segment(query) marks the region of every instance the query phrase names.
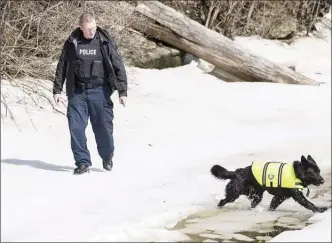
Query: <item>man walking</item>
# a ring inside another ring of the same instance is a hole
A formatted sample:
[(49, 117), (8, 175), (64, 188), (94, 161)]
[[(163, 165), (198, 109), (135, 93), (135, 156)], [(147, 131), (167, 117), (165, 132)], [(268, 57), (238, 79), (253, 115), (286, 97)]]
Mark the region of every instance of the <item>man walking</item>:
[(105, 30), (97, 26), (95, 19), (92, 13), (83, 13), (79, 19), (79, 27), (72, 32), (65, 42), (56, 68), (55, 79), (53, 88), (54, 100), (58, 104), (63, 87), (64, 82), (66, 79), (66, 93), (68, 97), (67, 117), (71, 138), (71, 147), (77, 168), (76, 167), (73, 174), (82, 174), (89, 171), (89, 168), (92, 164), (89, 151), (87, 147), (87, 141), (85, 132), (89, 117), (95, 137), (97, 148), (105, 170), (111, 171), (113, 164), (112, 160), (114, 152), (113, 127), (113, 103), (110, 97), (115, 90), (118, 90), (120, 104), (125, 106), (127, 95), (127, 78), (125, 68), (116, 43)]

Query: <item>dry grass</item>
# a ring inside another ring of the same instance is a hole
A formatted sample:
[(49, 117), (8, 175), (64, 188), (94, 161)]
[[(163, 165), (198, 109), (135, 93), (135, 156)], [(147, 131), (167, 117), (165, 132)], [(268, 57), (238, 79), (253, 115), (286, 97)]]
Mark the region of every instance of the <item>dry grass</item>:
[(73, 29), (77, 27), (78, 17), (85, 9), (94, 12), (99, 25), (107, 29), (119, 44), (120, 52), (124, 51), (125, 47), (131, 46), (134, 40), (130, 36), (130, 32), (127, 27), (131, 21), (143, 21), (145, 20), (133, 14), (135, 7), (127, 2), (105, 1), (8, 1), (1, 2), (2, 14), (1, 28), (2, 40), (1, 76), (10, 79), (25, 76), (54, 80), (54, 68), (51, 64), (56, 61), (61, 51), (64, 41)]
[(291, 19), (297, 22), (298, 31), (305, 31), (310, 32), (313, 24), (324, 12), (326, 13), (331, 5), (331, 0), (280, 0), (276, 1), (248, 0), (231, 0), (217, 1), (211, 0), (189, 1), (174, 1), (162, 1), (166, 4), (177, 9), (192, 19), (197, 21), (209, 28), (214, 30), (230, 38), (237, 36), (242, 36), (257, 35), (265, 38), (269, 37), (270, 29), (287, 19)]

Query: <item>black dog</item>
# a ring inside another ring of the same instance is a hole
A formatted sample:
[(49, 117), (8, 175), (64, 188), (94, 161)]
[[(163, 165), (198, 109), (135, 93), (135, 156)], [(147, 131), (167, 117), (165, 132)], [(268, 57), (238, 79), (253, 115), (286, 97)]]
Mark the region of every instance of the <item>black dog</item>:
[[(226, 169), (218, 165), (214, 165), (211, 169), (211, 174), (220, 179), (228, 179), (232, 180), (226, 185), (226, 198), (221, 200), (218, 205), (218, 207), (222, 207), (226, 204), (234, 201), (241, 195), (246, 195), (251, 202), (251, 208), (256, 207), (261, 201), (265, 190), (274, 196), (269, 207), (269, 211), (274, 211), (282, 202), (291, 197), (302, 206), (314, 212), (323, 212), (327, 210), (327, 207), (318, 207), (316, 206), (305, 198), (302, 192), (302, 188), (312, 185), (318, 186), (324, 183), (324, 179), (320, 176), (320, 170), (313, 158), (308, 154), (307, 160), (302, 154), (301, 161), (295, 161), (289, 164), (277, 162), (271, 162), (263, 163), (264, 166), (262, 176), (257, 181), (257, 173), (253, 169), (254, 164), (248, 167), (236, 169), (235, 172)], [(283, 186), (281, 180), (282, 175), (285, 177), (294, 177), (293, 186)], [(275, 167), (276, 175), (274, 172), (266, 173), (268, 169), (268, 166)], [(290, 171), (291, 172), (282, 172), (283, 167)]]

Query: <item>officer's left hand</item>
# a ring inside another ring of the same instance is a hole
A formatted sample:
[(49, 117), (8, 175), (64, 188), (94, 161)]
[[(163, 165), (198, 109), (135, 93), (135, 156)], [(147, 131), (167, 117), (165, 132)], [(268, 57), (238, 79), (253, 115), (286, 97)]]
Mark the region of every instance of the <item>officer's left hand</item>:
[(126, 102), (127, 97), (125, 96), (120, 96), (119, 99), (120, 104), (122, 104), (125, 108)]

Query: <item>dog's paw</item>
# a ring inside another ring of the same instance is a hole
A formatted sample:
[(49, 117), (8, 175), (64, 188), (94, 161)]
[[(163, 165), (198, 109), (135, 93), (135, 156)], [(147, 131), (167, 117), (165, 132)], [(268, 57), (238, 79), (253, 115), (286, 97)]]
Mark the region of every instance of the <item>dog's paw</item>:
[(328, 207), (321, 207), (317, 208), (316, 212), (321, 213), (326, 212), (324, 211), (328, 210)]

